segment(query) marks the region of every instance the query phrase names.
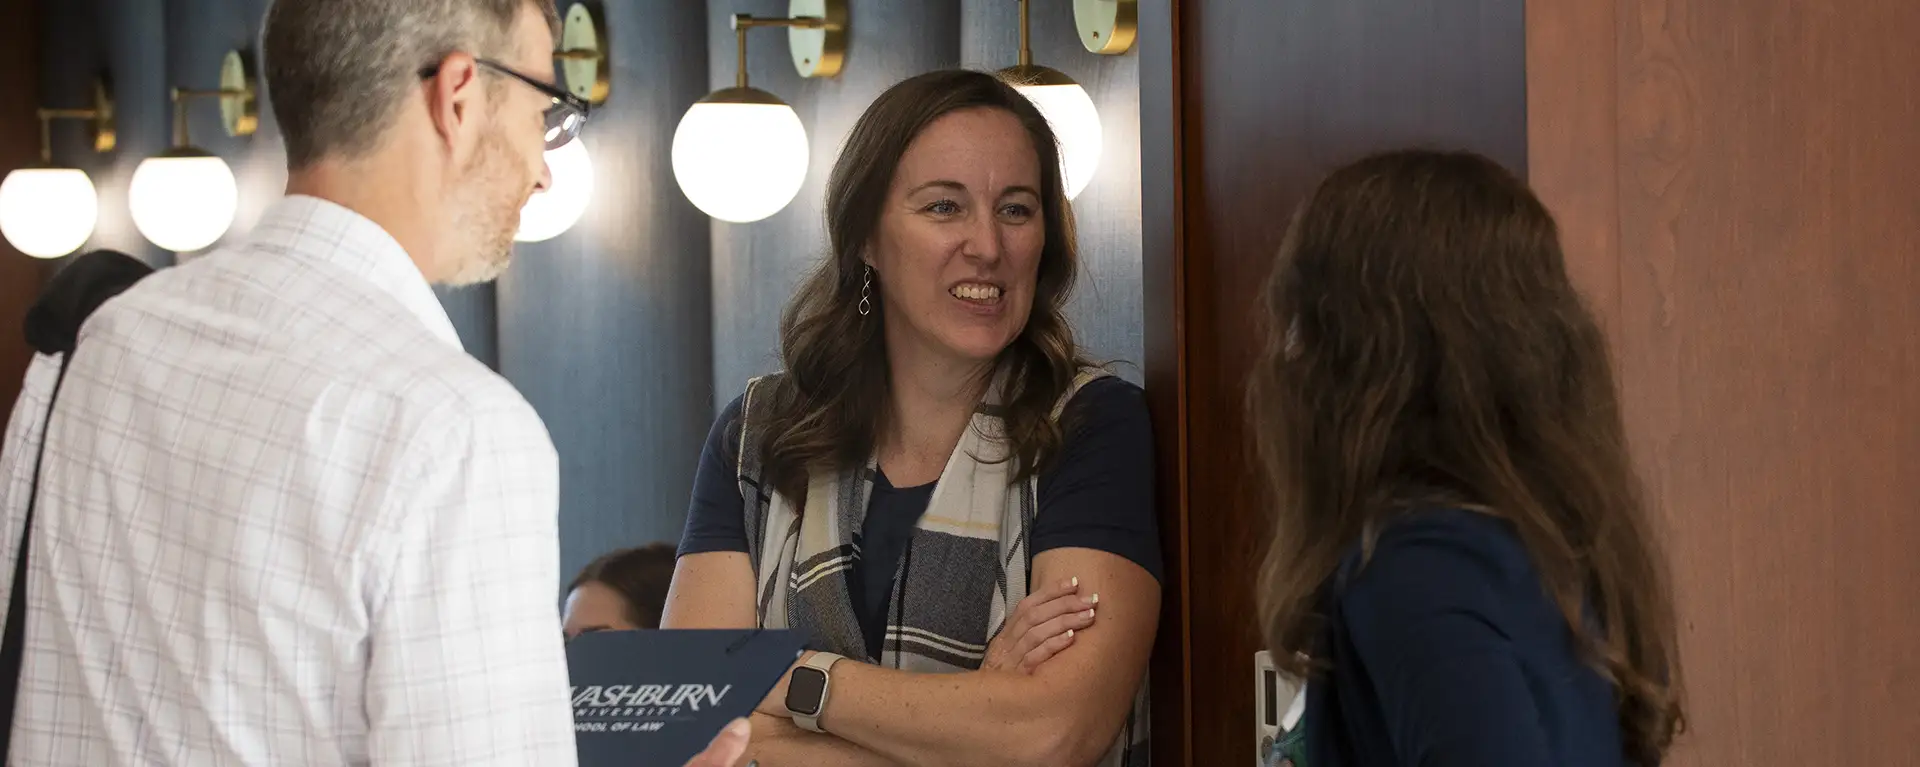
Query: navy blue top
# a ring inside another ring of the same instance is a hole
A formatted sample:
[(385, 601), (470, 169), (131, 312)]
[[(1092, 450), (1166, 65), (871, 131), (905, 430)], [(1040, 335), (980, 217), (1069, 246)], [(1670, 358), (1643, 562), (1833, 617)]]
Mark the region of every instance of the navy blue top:
[[(1033, 556), (1052, 549), (1075, 547), (1095, 549), (1126, 558), (1159, 579), (1163, 570), (1154, 503), (1152, 432), (1143, 389), (1123, 379), (1108, 376), (1086, 384), (1069, 403), (1062, 417), (1068, 427), (1058, 459), (1039, 478), (1036, 515), (1029, 550)], [(898, 489), (882, 473), (878, 473), (859, 537), (861, 556), (852, 567), (848, 580), (852, 604), (871, 651), (882, 646), (887, 609), (901, 558), (938, 482)], [(737, 397), (714, 423), (701, 457), (679, 555), (719, 551), (747, 552), (743, 503), (735, 475), (741, 401)]]
[(1381, 535), (1371, 559), (1362, 567), (1356, 549), (1321, 598), (1328, 624), (1318, 649), (1331, 670), (1309, 682), (1304, 720), (1309, 750), (1308, 767), (1456, 767), (1498, 765), (1506, 767), (1618, 767), (1626, 763), (1611, 684), (1576, 655), (1569, 629), (1510, 523), (1488, 515), (1454, 509), (1421, 511), (1390, 525)]

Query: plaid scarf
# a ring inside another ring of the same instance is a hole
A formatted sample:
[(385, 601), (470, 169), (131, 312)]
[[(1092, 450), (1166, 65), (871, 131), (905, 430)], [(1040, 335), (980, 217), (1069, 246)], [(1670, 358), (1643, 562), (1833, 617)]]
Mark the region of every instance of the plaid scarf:
[[(809, 636), (809, 647), (882, 666), (917, 672), (948, 673), (979, 669), (990, 641), (1029, 592), (1031, 557), (1028, 545), (1037, 508), (1037, 477), (1017, 482), (1002, 422), (989, 403), (977, 411), (944, 469), (896, 571), (883, 647), (878, 657), (871, 656), (853, 606), (848, 576), (861, 554), (858, 536), (863, 527), (877, 466), (871, 458), (861, 470), (810, 476), (804, 510), (761, 481), (754, 398), (765, 378), (750, 382), (742, 407), (737, 475), (746, 510), (746, 532), (756, 577), (758, 620), (764, 628), (792, 628)], [(1101, 767), (1146, 765), (1146, 689), (1143, 683), (1128, 723)], [(1110, 374), (1093, 368), (1080, 373), (1052, 410), (1057, 421), (1069, 399), (1088, 383)]]

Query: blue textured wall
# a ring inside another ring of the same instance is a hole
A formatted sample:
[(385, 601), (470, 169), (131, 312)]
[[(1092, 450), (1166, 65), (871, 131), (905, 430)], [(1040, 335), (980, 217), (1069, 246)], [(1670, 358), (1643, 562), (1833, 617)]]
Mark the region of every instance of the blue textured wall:
[[(1084, 86), (1100, 113), (1103, 131), (1103, 152), (1096, 175), (1073, 203), (1079, 240), (1080, 276), (1068, 313), (1081, 345), (1095, 361), (1121, 363), (1115, 370), (1136, 383), (1142, 382), (1143, 336), (1140, 121), (1139, 116), (1139, 55), (1106, 56), (1090, 53), (1080, 44), (1070, 2), (1034, 2), (1031, 9), (1030, 47), (1036, 64), (1056, 68)], [(1018, 62), (1018, 17), (1014, 4), (1000, 0), (966, 0), (963, 4), (961, 48), (963, 66), (995, 70)]]
[[(700, 447), (712, 416), (751, 376), (774, 370), (777, 318), (800, 274), (825, 251), (822, 211), (825, 181), (845, 134), (873, 97), (902, 78), (939, 67), (1000, 68), (1016, 59), (1017, 5), (1011, 0), (851, 0), (852, 37), (845, 69), (837, 79), (802, 79), (794, 72), (782, 30), (754, 31), (749, 66), (755, 84), (793, 103), (808, 131), (813, 152), (807, 184), (790, 207), (764, 221), (743, 225), (712, 222), (686, 201), (671, 176), (671, 135), (685, 109), (712, 89), (731, 85), (735, 71), (731, 14), (785, 15), (786, 0), (606, 0), (604, 9), (614, 72), (612, 95), (585, 132), (598, 183), (592, 205), (576, 228), (547, 243), (521, 244), (514, 266), (497, 285), (437, 291), (469, 351), (508, 376), (542, 414), (562, 458), (562, 562), (569, 572), (609, 548), (678, 537)], [(271, 0), (41, 0), (42, 101), (50, 106), (84, 106), (94, 73), (111, 77), (119, 119), (119, 150), (103, 156), (90, 152), (80, 124), (56, 125), (56, 159), (89, 170), (101, 194), (100, 222), (90, 248), (110, 247), (168, 266), (177, 259), (145, 242), (127, 214), (126, 187), (140, 159), (165, 150), (172, 139), (168, 87), (214, 88), (223, 54), (235, 48), (258, 54), (259, 24)], [(1137, 55), (1102, 57), (1085, 52), (1074, 39), (1069, 2), (1035, 2), (1033, 43), (1038, 62), (1063, 70), (1087, 86), (1106, 120), (1106, 152), (1099, 174), (1078, 202), (1084, 277), (1072, 308), (1082, 342), (1096, 358), (1136, 362), (1141, 358), (1141, 322)], [(259, 131), (251, 137), (225, 137), (213, 101), (189, 110), (194, 143), (227, 159), (240, 184), (240, 209), (229, 238), (243, 237), (285, 185), (284, 155), (270, 109), (263, 103)]]
[(702, 10), (696, 2), (606, 3), (613, 69), (612, 93), (583, 134), (594, 165), (597, 188), (592, 207), (572, 230), (550, 242), (522, 245), (513, 267), (498, 285), (499, 366), (541, 413), (560, 452), (563, 505), (563, 561), (571, 570), (612, 547), (679, 537), (701, 444), (707, 432), (712, 395), (707, 218), (677, 192), (669, 159), (671, 135), (681, 113), (707, 92)]
[[(95, 233), (86, 249), (109, 248), (122, 251), (160, 267), (174, 263), (173, 255), (149, 245), (134, 227), (127, 205), (127, 186), (140, 159), (167, 150), (170, 140), (169, 65), (166, 41), (168, 4), (149, 0), (73, 0), (41, 3), (43, 58), (41, 101), (52, 107), (89, 107), (92, 81), (102, 75), (112, 84), (118, 128), (118, 147), (114, 153), (93, 153), (84, 123), (69, 120), (56, 122), (52, 134), (56, 162), (88, 171), (99, 195), (99, 215)], [(233, 161), (232, 146), (206, 146)], [(203, 76), (218, 78), (217, 64), (209, 68)]]
[[(812, 147), (806, 183), (791, 204), (768, 219), (744, 225), (713, 221), (714, 380), (717, 386), (716, 410), (742, 391), (748, 378), (777, 370), (777, 328), (780, 315), (802, 275), (828, 252), (823, 213), (826, 182), (843, 140), (867, 105), (889, 86), (916, 73), (959, 65), (959, 0), (850, 0), (850, 41), (842, 72), (834, 78), (803, 78), (795, 71), (783, 29), (753, 30), (749, 36), (749, 67), (752, 83), (795, 106)], [(708, 0), (709, 85), (713, 90), (734, 85), (736, 40), (729, 23), (734, 13), (784, 17), (786, 0)]]

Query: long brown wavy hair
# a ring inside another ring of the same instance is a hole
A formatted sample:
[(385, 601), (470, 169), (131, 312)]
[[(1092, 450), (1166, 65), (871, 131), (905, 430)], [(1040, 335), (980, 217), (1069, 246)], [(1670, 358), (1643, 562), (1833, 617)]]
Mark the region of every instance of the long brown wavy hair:
[(862, 115), (847, 138), (829, 179), (826, 214), (831, 253), (801, 283), (781, 319), (780, 347), (785, 373), (772, 380), (754, 406), (766, 414), (758, 429), (764, 479), (787, 498), (803, 498), (809, 472), (856, 470), (867, 463), (889, 412), (890, 380), (879, 285), (887, 276), (874, 272), (871, 315), (858, 313), (866, 267), (862, 257), (872, 245), (895, 173), (912, 140), (941, 116), (965, 109), (998, 109), (1015, 115), (1032, 142), (1039, 162), (1041, 204), (1045, 235), (1033, 305), (1025, 328), (999, 358), (994, 369), (1004, 377), (1003, 425), (1022, 479), (1038, 471), (1062, 442), (1062, 429), (1050, 419), (1052, 407), (1084, 364), (1063, 311), (1078, 270), (1073, 216), (1062, 185), (1058, 144), (1049, 124), (1029, 100), (993, 75), (969, 70), (943, 70), (915, 76), (890, 87)]
[(1471, 153), (1404, 150), (1367, 157), (1329, 174), (1297, 209), (1265, 291), (1267, 338), (1248, 390), (1258, 452), (1276, 511), (1273, 538), (1262, 571), (1261, 611), (1269, 646), (1289, 672), (1306, 678), (1317, 668), (1308, 656), (1324, 623), (1315, 602), (1344, 555), (1357, 541), (1369, 556), (1378, 533), (1396, 516), (1426, 505), (1464, 506), (1511, 522), (1586, 659), (1612, 682), (1628, 755), (1642, 764), (1657, 764), (1683, 726), (1672, 597), (1624, 436), (1606, 339), (1567, 277), (1556, 224), (1527, 186), (1493, 161)]

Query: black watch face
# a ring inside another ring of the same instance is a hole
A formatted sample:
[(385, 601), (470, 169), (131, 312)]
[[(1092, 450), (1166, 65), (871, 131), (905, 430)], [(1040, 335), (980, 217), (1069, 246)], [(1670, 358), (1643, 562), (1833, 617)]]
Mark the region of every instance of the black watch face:
[(786, 707), (795, 713), (806, 716), (818, 716), (827, 681), (827, 674), (817, 669), (803, 666), (795, 669), (791, 674), (786, 700)]

